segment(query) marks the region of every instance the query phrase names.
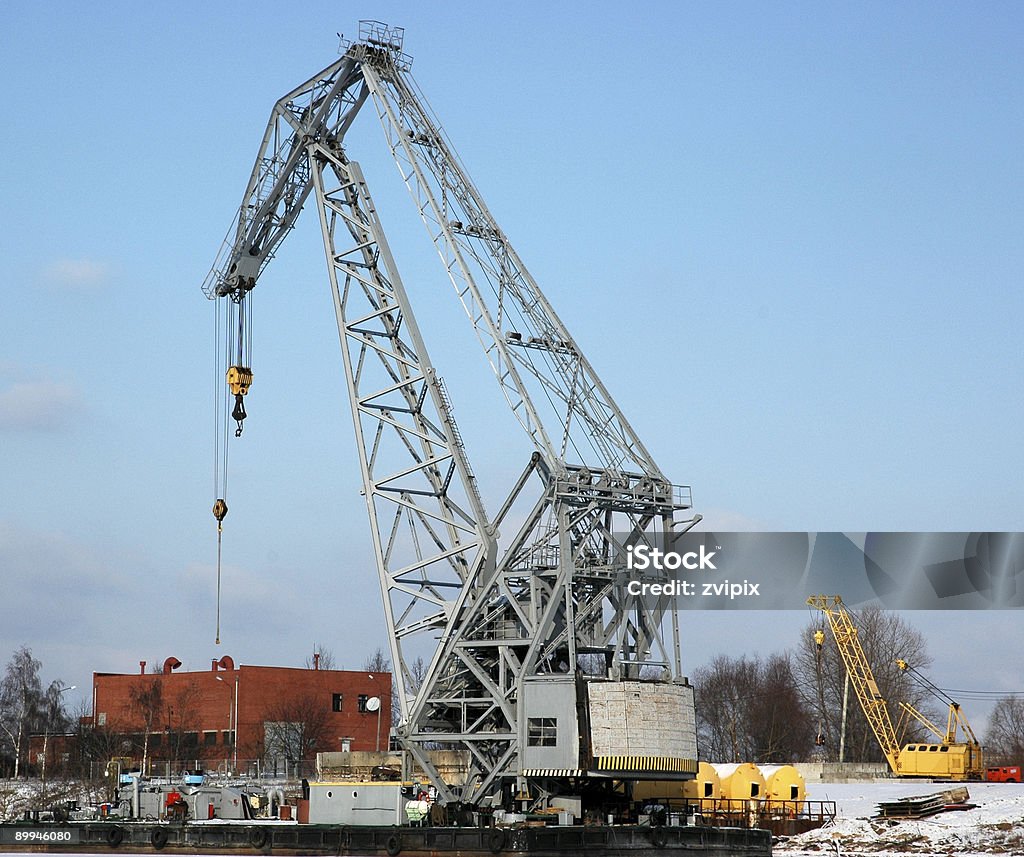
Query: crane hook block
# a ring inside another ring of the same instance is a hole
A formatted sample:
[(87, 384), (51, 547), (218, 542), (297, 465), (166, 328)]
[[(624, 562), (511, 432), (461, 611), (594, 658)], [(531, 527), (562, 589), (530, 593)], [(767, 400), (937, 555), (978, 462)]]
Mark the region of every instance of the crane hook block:
[(236, 421), (237, 425), (235, 436), (240, 437), (243, 430), (243, 422), (247, 416), (244, 404), (243, 394), (240, 393), (235, 395), (235, 404), (231, 414), (232, 418)]
[(236, 421), (237, 425), (235, 436), (240, 437), (242, 433), (242, 424), (247, 415), (245, 409), (243, 399), (252, 383), (253, 375), (251, 368), (238, 365), (231, 365), (226, 372), (226, 380), (231, 391), (234, 395), (235, 401), (231, 416)]
[(226, 373), (226, 380), (231, 391), (236, 397), (246, 395), (253, 380), (253, 373), (250, 367), (234, 365), (229, 367)]
[(212, 512), (218, 523), (222, 522), (228, 511), (228, 507), (224, 499), (218, 498), (213, 506)]

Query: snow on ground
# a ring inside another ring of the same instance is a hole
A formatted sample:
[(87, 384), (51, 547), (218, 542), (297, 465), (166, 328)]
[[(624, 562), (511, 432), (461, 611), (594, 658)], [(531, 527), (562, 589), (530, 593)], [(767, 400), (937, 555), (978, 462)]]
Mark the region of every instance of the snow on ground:
[(997, 854), (1024, 855), (1024, 785), (1001, 783), (968, 783), (969, 803), (978, 805), (975, 809), (942, 812), (922, 820), (875, 819), (878, 802), (931, 794), (952, 788), (959, 784), (892, 782), (857, 782), (838, 784), (812, 784), (808, 786), (808, 801), (833, 800), (837, 803), (837, 817), (834, 824), (777, 842), (772, 852), (789, 857), (836, 855), (869, 855), (873, 857), (912, 854), (922, 857), (988, 855)]

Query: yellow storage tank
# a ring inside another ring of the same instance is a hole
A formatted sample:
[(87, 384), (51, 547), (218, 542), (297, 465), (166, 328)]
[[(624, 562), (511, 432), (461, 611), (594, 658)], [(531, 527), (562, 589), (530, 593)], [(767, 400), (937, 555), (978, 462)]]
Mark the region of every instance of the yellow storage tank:
[(763, 798), (765, 791), (765, 780), (757, 766), (752, 763), (742, 763), (740, 764), (715, 764), (714, 767), (721, 781), (722, 798), (726, 800), (728, 809), (745, 809), (751, 800), (759, 801)]
[(632, 792), (634, 801), (666, 799), (678, 801), (683, 800), (694, 801), (698, 799), (717, 800), (721, 798), (721, 781), (713, 765), (700, 760), (695, 779), (680, 781), (634, 781)]
[(667, 781), (642, 780), (633, 782), (632, 793), (633, 801), (656, 801), (660, 800), (681, 801), (684, 797), (684, 785), (689, 783), (682, 781)]
[(765, 789), (764, 800), (772, 802), (785, 802), (785, 808), (800, 812), (803, 807), (803, 803), (806, 798), (806, 787), (805, 780), (796, 768), (791, 765), (763, 765), (760, 769), (762, 774), (765, 778)]
[(722, 794), (720, 778), (713, 765), (700, 760), (696, 779), (683, 782), (683, 796), (689, 800), (717, 800), (721, 798)]

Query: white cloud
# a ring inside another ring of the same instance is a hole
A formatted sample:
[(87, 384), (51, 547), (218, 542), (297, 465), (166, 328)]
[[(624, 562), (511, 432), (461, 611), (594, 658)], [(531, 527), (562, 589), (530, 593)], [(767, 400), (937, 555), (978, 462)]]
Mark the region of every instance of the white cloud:
[(90, 259), (61, 259), (53, 262), (43, 270), (43, 279), (48, 285), (75, 290), (87, 290), (94, 289), (105, 284), (108, 280), (110, 275), (110, 267), (107, 263)]
[(19, 381), (0, 391), (0, 429), (23, 430), (57, 430), (65, 428), (74, 416), (81, 412), (83, 405), (78, 391), (68, 384), (47, 380), (34, 381)]

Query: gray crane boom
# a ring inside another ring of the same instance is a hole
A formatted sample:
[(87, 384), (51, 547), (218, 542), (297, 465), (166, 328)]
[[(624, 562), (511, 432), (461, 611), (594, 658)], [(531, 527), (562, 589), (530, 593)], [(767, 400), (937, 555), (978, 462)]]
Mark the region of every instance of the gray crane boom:
[(309, 141), (343, 137), (367, 94), (356, 86), (361, 82), (358, 66), (351, 58), (343, 57), (278, 100), (274, 107), (240, 206), (220, 252), (202, 287), (209, 299), (227, 296), (237, 300), (251, 289), (280, 244), (293, 226), (312, 189), (307, 145)]

